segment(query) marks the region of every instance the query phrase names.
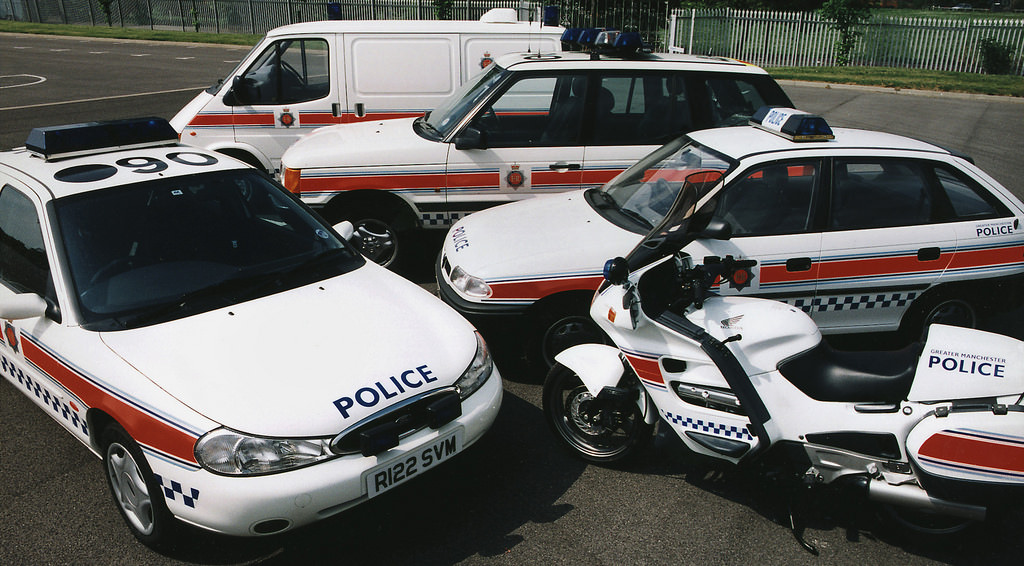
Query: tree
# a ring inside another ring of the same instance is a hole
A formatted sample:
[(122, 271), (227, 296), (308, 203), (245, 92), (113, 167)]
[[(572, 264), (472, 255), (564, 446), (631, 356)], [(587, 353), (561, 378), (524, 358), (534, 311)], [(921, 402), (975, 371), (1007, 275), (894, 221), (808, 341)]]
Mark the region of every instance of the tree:
[(829, 27), (839, 32), (839, 38), (836, 43), (837, 54), (836, 61), (839, 66), (847, 66), (850, 62), (852, 52), (858, 38), (864, 33), (856, 27), (867, 21), (870, 16), (870, 9), (866, 0), (827, 0), (819, 11), (822, 16), (832, 22)]

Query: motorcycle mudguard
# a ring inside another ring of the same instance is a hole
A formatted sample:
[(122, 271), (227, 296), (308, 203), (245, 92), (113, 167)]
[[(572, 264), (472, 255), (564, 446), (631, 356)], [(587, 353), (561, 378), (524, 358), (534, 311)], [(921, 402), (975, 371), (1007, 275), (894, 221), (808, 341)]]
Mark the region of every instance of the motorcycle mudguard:
[(954, 410), (943, 416), (944, 412), (933, 413), (920, 421), (907, 436), (906, 446), (911, 459), (923, 471), (922, 484), (927, 488), (964, 482), (974, 484), (997, 484), (1024, 490), (1024, 407), (1010, 405), (1005, 412), (996, 413), (991, 410)]
[(624, 367), (619, 356), (619, 351), (616, 347), (600, 344), (581, 344), (564, 350), (555, 356), (555, 360), (571, 370), (578, 376), (591, 394), (596, 397), (604, 387), (616, 387), (624, 372)]
[[(590, 394), (596, 398), (604, 387), (616, 387), (622, 378), (625, 371), (624, 366), (619, 356), (619, 351), (616, 347), (600, 344), (583, 344), (568, 348), (555, 356), (556, 361), (574, 372), (580, 379)], [(648, 394), (644, 393), (637, 398), (637, 404), (648, 424), (653, 424), (657, 418), (657, 412), (652, 405)]]

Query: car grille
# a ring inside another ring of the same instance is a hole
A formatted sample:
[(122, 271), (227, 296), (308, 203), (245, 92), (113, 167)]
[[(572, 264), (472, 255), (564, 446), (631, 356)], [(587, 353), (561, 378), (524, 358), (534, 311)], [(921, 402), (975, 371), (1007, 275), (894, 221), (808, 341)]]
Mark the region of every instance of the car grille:
[(437, 429), (462, 415), (460, 395), (453, 387), (426, 393), (395, 406), (380, 414), (375, 415), (331, 440), (330, 448), (335, 454), (344, 455), (360, 453), (365, 456), (375, 455), (398, 445), (401, 439), (427, 427)]

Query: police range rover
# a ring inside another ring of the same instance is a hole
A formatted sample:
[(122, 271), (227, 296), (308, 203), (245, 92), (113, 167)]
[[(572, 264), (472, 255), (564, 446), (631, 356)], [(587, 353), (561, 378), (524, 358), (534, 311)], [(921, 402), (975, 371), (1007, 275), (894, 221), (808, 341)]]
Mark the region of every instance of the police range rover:
[(916, 339), (932, 321), (973, 327), (980, 309), (997, 297), (1008, 301), (1024, 287), (1024, 203), (965, 157), (928, 143), (879, 132), (830, 127), (823, 119), (791, 109), (763, 108), (750, 125), (694, 132), (658, 149), (604, 187), (566, 193), (498, 207), (463, 218), (448, 232), (436, 270), (441, 297), (484, 329), (499, 320), (506, 331), (513, 321), (526, 326), (528, 356), (541, 369), (564, 347), (603, 338), (586, 313), (606, 259), (627, 253), (663, 216), (689, 173), (718, 170), (726, 175), (718, 191), (714, 230), (686, 248), (691, 257), (718, 256), (757, 259), (757, 265), (747, 274), (718, 289), (721, 294), (755, 295), (781, 300), (807, 311), (825, 334), (901, 330), (904, 339)]
[(372, 498), (446, 462), (482, 437), (495, 419), (502, 397), (501, 379), (480, 336), (466, 320), (420, 287), (365, 259), (343, 237), (351, 235), (351, 225), (328, 226), (264, 173), (222, 154), (181, 145), (166, 120), (145, 119), (32, 130), (25, 147), (0, 153), (0, 367), (3, 377), (102, 459), (110, 491), (133, 535), (156, 548), (180, 536), (179, 521), (240, 537), (279, 533), (331, 515)]
[(444, 229), (460, 217), (491, 206), (541, 195), (602, 185), (659, 145), (688, 131), (743, 123), (762, 105), (792, 105), (785, 93), (762, 68), (725, 58), (642, 53), (637, 34), (602, 33), (597, 40), (589, 31), (582, 40), (597, 51), (504, 55), (424, 117), (334, 125), (315, 130), (291, 146), (282, 157), (284, 185), (332, 221), (349, 220), (356, 226), (355, 242), (367, 257), (389, 266), (402, 259), (408, 231), (417, 227)]

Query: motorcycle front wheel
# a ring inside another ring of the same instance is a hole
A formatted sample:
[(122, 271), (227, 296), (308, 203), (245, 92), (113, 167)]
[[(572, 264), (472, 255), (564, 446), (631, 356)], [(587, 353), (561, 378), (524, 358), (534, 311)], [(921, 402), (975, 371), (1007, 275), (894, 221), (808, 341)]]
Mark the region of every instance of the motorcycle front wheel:
[[(617, 406), (599, 402), (589, 392), (577, 374), (561, 364), (555, 363), (546, 377), (543, 393), (543, 408), (549, 424), (555, 434), (570, 449), (586, 461), (601, 464), (610, 464), (623, 461), (634, 455), (651, 440), (653, 425), (646, 422), (637, 403), (630, 401)], [(646, 395), (634, 378), (628, 387), (635, 387), (640, 395)]]

